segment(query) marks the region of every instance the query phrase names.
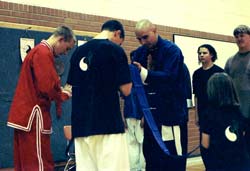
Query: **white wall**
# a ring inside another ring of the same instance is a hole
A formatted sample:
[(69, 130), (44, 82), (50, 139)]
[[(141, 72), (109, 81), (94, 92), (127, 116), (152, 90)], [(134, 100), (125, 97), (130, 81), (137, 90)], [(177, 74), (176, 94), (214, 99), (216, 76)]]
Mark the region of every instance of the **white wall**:
[(227, 35), (232, 35), (232, 30), (240, 24), (250, 25), (250, 0), (5, 0), (10, 2), (27, 4), (30, 5), (46, 7), (71, 11), (89, 14), (125, 19), (136, 21), (141, 19), (146, 18), (157, 24), (194, 30)]
[(176, 35), (174, 35), (174, 41), (181, 49), (184, 56), (184, 61), (189, 67), (190, 74), (193, 75), (193, 72), (200, 67), (202, 66), (198, 62), (198, 56), (197, 51), (199, 46), (203, 44), (208, 44), (212, 45), (215, 49), (217, 53), (217, 57), (218, 59), (214, 63), (223, 68), (224, 68), (227, 60), (238, 51), (238, 46), (234, 43), (219, 41), (208, 39), (197, 38), (184, 36)]

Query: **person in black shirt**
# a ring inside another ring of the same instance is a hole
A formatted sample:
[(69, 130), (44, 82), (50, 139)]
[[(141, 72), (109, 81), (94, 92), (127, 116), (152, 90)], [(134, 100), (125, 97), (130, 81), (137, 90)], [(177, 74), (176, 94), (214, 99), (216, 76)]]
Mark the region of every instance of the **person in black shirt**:
[(226, 73), (217, 73), (210, 77), (208, 82), (207, 89), (209, 104), (208, 110), (204, 114), (205, 121), (200, 128), (202, 136), (201, 141), (202, 158), (205, 159), (204, 162), (207, 171), (250, 171), (250, 160), (247, 151), (244, 136), (244, 132), (246, 127), (242, 113), (240, 112), (238, 99), (236, 93), (232, 80)]
[(96, 37), (88, 42), (78, 47), (72, 56), (70, 69), (67, 83), (72, 86), (72, 115), (71, 119), (72, 125), (72, 134), (75, 142), (76, 168), (79, 171), (88, 171), (107, 170), (112, 171), (125, 170), (129, 170), (129, 165), (127, 145), (125, 131), (122, 117), (120, 109), (118, 90), (125, 96), (129, 96), (132, 86), (127, 57), (124, 51), (120, 46), (124, 40), (124, 30), (122, 24), (115, 20), (109, 20), (103, 24), (101, 31)]
[(215, 73), (224, 71), (223, 69), (216, 65), (214, 63), (217, 58), (217, 53), (215, 49), (211, 45), (207, 44), (202, 44), (204, 45), (199, 46), (197, 51), (198, 55), (198, 59), (202, 66), (194, 72), (193, 77), (193, 93), (195, 96), (195, 120), (197, 124), (197, 125), (201, 125), (203, 120), (203, 115), (202, 115), (207, 108), (208, 103), (206, 90), (207, 88), (207, 83), (209, 78)]
[[(192, 81), (193, 85), (193, 93), (195, 96), (195, 121), (197, 126), (202, 126), (204, 119), (204, 112), (206, 112), (208, 105), (208, 99), (206, 91), (207, 89), (207, 83), (210, 77), (215, 73), (224, 71), (223, 69), (216, 65), (214, 63), (217, 58), (217, 53), (213, 46), (212, 46), (208, 44), (204, 44), (200, 46), (199, 46), (197, 51), (198, 55), (198, 59), (202, 66), (193, 73), (193, 77)], [(201, 131), (200, 133), (200, 139), (201, 137)], [(203, 159), (203, 162), (205, 162), (205, 159)], [(201, 152), (202, 154), (202, 149)]]

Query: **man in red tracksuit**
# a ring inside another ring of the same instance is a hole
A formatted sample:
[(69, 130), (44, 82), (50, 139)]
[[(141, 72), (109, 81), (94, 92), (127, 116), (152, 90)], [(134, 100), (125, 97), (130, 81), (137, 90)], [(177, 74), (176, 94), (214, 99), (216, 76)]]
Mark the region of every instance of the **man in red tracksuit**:
[(62, 89), (61, 90), (60, 79), (56, 72), (54, 61), (54, 58), (58, 55), (65, 54), (75, 45), (75, 36), (72, 30), (65, 26), (60, 26), (55, 31), (48, 39), (43, 41), (31, 50), (26, 57), (23, 63), (15, 93), (9, 114), (7, 125), (14, 128), (14, 163), (15, 171), (54, 171), (54, 165), (50, 145), (50, 134), (52, 133), (51, 124), (50, 107), (53, 100), (56, 102), (57, 112), (59, 118), (61, 114), (61, 102), (69, 98), (70, 94)]

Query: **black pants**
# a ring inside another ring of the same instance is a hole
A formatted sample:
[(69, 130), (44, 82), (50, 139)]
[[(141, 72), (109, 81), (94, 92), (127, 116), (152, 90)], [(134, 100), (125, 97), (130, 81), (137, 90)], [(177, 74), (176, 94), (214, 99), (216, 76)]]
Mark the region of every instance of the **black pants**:
[[(147, 124), (148, 123), (145, 123), (144, 132), (143, 151), (146, 163), (146, 171), (185, 171), (186, 169), (186, 157), (174, 157), (166, 155), (162, 150), (155, 140), (151, 131)], [(182, 150), (183, 154), (187, 154), (187, 123), (185, 122), (184, 124), (180, 125), (180, 129)], [(175, 141), (174, 140), (172, 141), (166, 141), (164, 142), (171, 154), (176, 155), (177, 155), (177, 153), (175, 145)], [(158, 127), (160, 134), (161, 132), (161, 126)]]

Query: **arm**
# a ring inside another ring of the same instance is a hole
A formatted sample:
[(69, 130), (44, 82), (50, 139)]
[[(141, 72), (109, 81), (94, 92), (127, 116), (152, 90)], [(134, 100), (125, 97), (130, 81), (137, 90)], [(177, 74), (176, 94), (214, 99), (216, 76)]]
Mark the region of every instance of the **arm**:
[(124, 116), (124, 109), (125, 101), (121, 96), (120, 101), (120, 106), (122, 106), (123, 107), (121, 111), (122, 118), (124, 125), (125, 129), (129, 128), (128, 127), (127, 125), (126, 118)]
[(131, 78), (130, 73), (129, 67), (126, 54), (122, 48), (118, 48), (116, 54), (114, 54), (114, 60), (116, 65), (115, 66), (116, 78), (117, 82), (117, 86), (118, 86), (120, 91), (124, 96), (128, 96), (130, 94), (132, 86)]
[(231, 62), (232, 62), (232, 57), (228, 59), (225, 65), (224, 70), (227, 74), (229, 74)]
[(34, 76), (34, 80), (38, 94), (40, 97), (44, 97), (48, 99), (50, 101), (54, 100), (56, 104), (56, 107), (57, 117), (61, 117), (62, 111), (61, 105), (62, 101), (66, 100), (70, 97), (68, 95), (62, 92), (60, 83), (60, 79), (56, 72), (54, 65), (54, 60), (52, 55), (48, 50), (41, 47), (34, 53), (32, 62), (33, 66), (32, 67)]
[(53, 58), (50, 53), (46, 51), (44, 53), (44, 49), (38, 49), (38, 51), (34, 54), (33, 58), (33, 62), (34, 80), (36, 83), (37, 89), (41, 95), (42, 96), (49, 98), (51, 100), (56, 100), (60, 101), (61, 99), (61, 93), (60, 81), (59, 76), (58, 76), (54, 67)]
[(130, 94), (132, 86), (132, 83), (126, 83), (128, 84), (124, 84), (119, 87), (119, 88), (121, 92), (124, 96), (128, 96)]
[(218, 114), (214, 109), (210, 108), (209, 109), (208, 108), (204, 114), (204, 118), (207, 118), (205, 122), (200, 125), (201, 137), (201, 145), (206, 149), (208, 149), (210, 147), (211, 141), (211, 135), (214, 135), (216, 131), (217, 133), (216, 125), (219, 123), (215, 120), (217, 120), (215, 117), (216, 113)]
[(143, 84), (144, 83), (150, 83), (152, 82), (161, 84), (165, 82), (174, 81), (177, 79), (179, 72), (181, 66), (182, 68), (183, 62), (183, 56), (180, 50), (177, 46), (173, 46), (167, 47), (163, 47), (160, 52), (163, 59), (160, 60), (160, 61), (156, 59), (158, 63), (161, 63), (162, 67), (160, 70), (150, 70), (146, 69), (146, 64), (144, 60), (146, 60), (145, 54), (147, 56), (143, 50), (138, 50), (137, 55), (134, 57), (133, 64), (137, 66), (137, 67), (140, 72)]

